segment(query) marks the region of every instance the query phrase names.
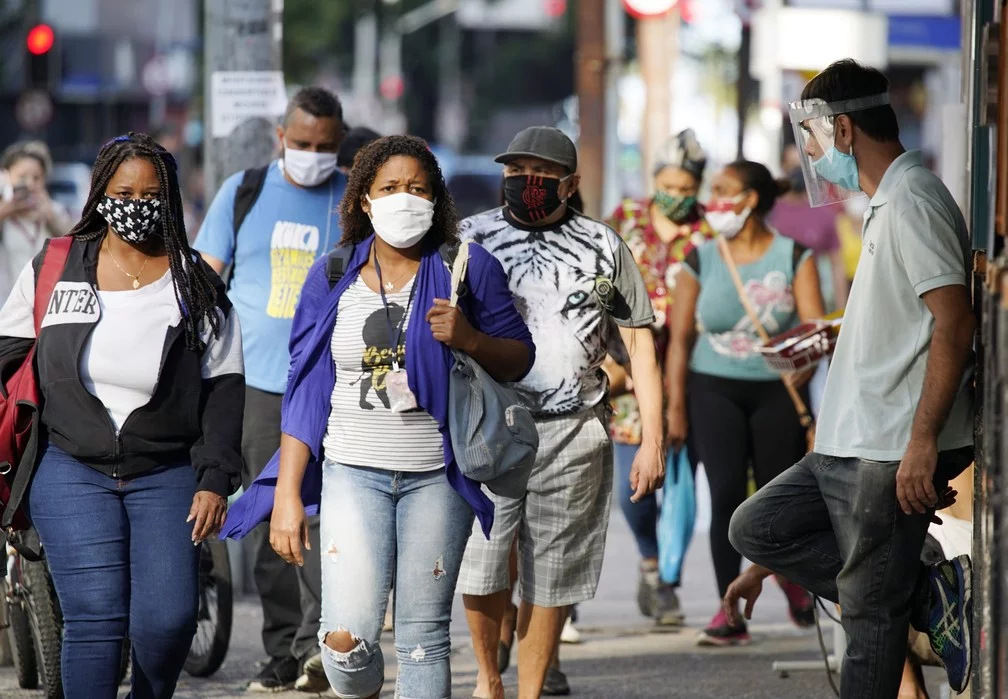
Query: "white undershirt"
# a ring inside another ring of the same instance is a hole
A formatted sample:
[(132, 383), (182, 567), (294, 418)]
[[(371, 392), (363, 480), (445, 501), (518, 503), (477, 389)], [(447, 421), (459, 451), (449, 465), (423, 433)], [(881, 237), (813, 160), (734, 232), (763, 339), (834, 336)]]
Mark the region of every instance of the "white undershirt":
[(104, 404), (118, 432), (131, 413), (149, 402), (156, 386), (168, 328), (179, 324), (181, 318), (169, 270), (162, 278), (137, 290), (113, 291), (97, 291), (101, 316), (87, 340), (80, 358), (80, 376), (83, 386)]
[[(323, 445), (327, 459), (346, 465), (401, 471), (420, 472), (444, 468), (443, 441), (435, 419), (424, 410), (402, 413), (391, 412), (384, 379), (392, 367), (391, 341), (381, 297), (359, 278), (344, 293), (341, 298), (331, 343), (336, 379), (331, 398), (331, 410)], [(386, 294), (394, 322), (403, 318), (404, 312), (410, 304), (412, 281), (399, 291)], [(408, 308), (399, 344), (403, 348), (412, 308)]]

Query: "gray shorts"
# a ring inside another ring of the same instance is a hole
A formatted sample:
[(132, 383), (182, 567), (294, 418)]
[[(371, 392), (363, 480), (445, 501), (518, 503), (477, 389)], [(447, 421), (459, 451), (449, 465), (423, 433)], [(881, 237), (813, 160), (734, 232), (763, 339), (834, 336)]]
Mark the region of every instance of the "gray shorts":
[(515, 500), (488, 493), (495, 505), (495, 517), (489, 541), (475, 523), (464, 557), (457, 588), (463, 594), (482, 596), (509, 589), (508, 560), (513, 542), (518, 535), (519, 593), (523, 600), (541, 607), (563, 607), (594, 598), (600, 577), (608, 523), (613, 482), (613, 459), (610, 438), (597, 410), (591, 409), (574, 415), (537, 419), (540, 446), (525, 498)]

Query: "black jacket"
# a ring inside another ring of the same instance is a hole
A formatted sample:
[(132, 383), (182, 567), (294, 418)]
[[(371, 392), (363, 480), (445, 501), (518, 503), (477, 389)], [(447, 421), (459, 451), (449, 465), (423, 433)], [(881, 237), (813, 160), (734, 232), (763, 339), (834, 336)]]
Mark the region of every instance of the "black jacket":
[[(222, 319), (220, 337), (214, 337), (208, 322), (203, 322), (202, 337), (207, 346), (202, 355), (186, 348), (182, 321), (168, 329), (162, 353), (160, 373), (150, 402), (129, 415), (118, 434), (104, 404), (83, 386), (79, 372), (82, 350), (99, 317), (95, 287), (100, 241), (74, 241), (63, 273), (47, 309), (36, 353), (36, 365), (44, 401), (42, 419), (51, 442), (82, 462), (111, 477), (131, 477), (164, 465), (190, 463), (197, 472), (198, 490), (207, 490), (226, 497), (238, 489), (241, 475), (241, 440), (245, 390), (240, 330), (237, 317), (216, 274), (211, 273), (217, 288), (217, 311)], [(0, 316), (0, 376), (6, 363), (22, 361), (35, 337), (30, 308), (34, 298), (19, 296), (17, 286)], [(36, 280), (44, 251), (33, 262)], [(205, 265), (198, 257), (195, 264)]]

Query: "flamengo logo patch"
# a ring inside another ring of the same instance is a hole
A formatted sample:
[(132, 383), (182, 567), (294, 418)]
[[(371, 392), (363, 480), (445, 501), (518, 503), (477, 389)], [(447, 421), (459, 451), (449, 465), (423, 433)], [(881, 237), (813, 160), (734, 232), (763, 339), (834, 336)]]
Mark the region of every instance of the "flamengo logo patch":
[(71, 282), (61, 281), (55, 287), (42, 323), (43, 328), (56, 325), (79, 323), (96, 323), (100, 316), (100, 309), (95, 291), (90, 284), (83, 282)]

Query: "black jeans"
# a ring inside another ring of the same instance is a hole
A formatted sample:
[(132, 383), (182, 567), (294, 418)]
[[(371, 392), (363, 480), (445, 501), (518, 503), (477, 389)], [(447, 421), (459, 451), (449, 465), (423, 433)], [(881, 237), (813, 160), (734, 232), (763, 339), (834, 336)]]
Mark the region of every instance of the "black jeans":
[[(263, 616), (262, 640), (266, 653), (273, 658), (293, 656), (301, 661), (319, 652), (318, 632), (321, 612), (321, 567), (319, 533), (319, 520), (316, 516), (308, 518), (311, 551), (305, 551), (303, 568), (287, 564), (274, 552), (269, 542), (269, 524), (265, 523), (255, 528), (248, 536), (248, 550), (255, 552), (254, 579), (261, 601)], [(248, 387), (246, 391), (243, 431), (243, 485), (246, 489), (263, 469), (279, 447), (282, 396)]]
[[(887, 699), (898, 695), (910, 624), (919, 630), (926, 630), (929, 593), (926, 567), (919, 561), (932, 513), (905, 515), (897, 503), (895, 478), (900, 462), (879, 462), (811, 453), (745, 502), (733, 516), (730, 529), (731, 543), (747, 558), (799, 584), (824, 599), (840, 603), (848, 645), (841, 672), (841, 696), (846, 699)], [(968, 467), (974, 455), (971, 447), (940, 454), (934, 480), (936, 491), (943, 492), (949, 481)]]
[(693, 373), (689, 377), (689, 420), (697, 454), (704, 467), (709, 484), (711, 497), (710, 544), (720, 598), (740, 572), (741, 557), (729, 541), (729, 523), (732, 515), (748, 496), (748, 469), (751, 464), (757, 488), (761, 488), (800, 459), (807, 449), (805, 430), (801, 427), (797, 413), (784, 385), (780, 380), (766, 381), (737, 380)]

